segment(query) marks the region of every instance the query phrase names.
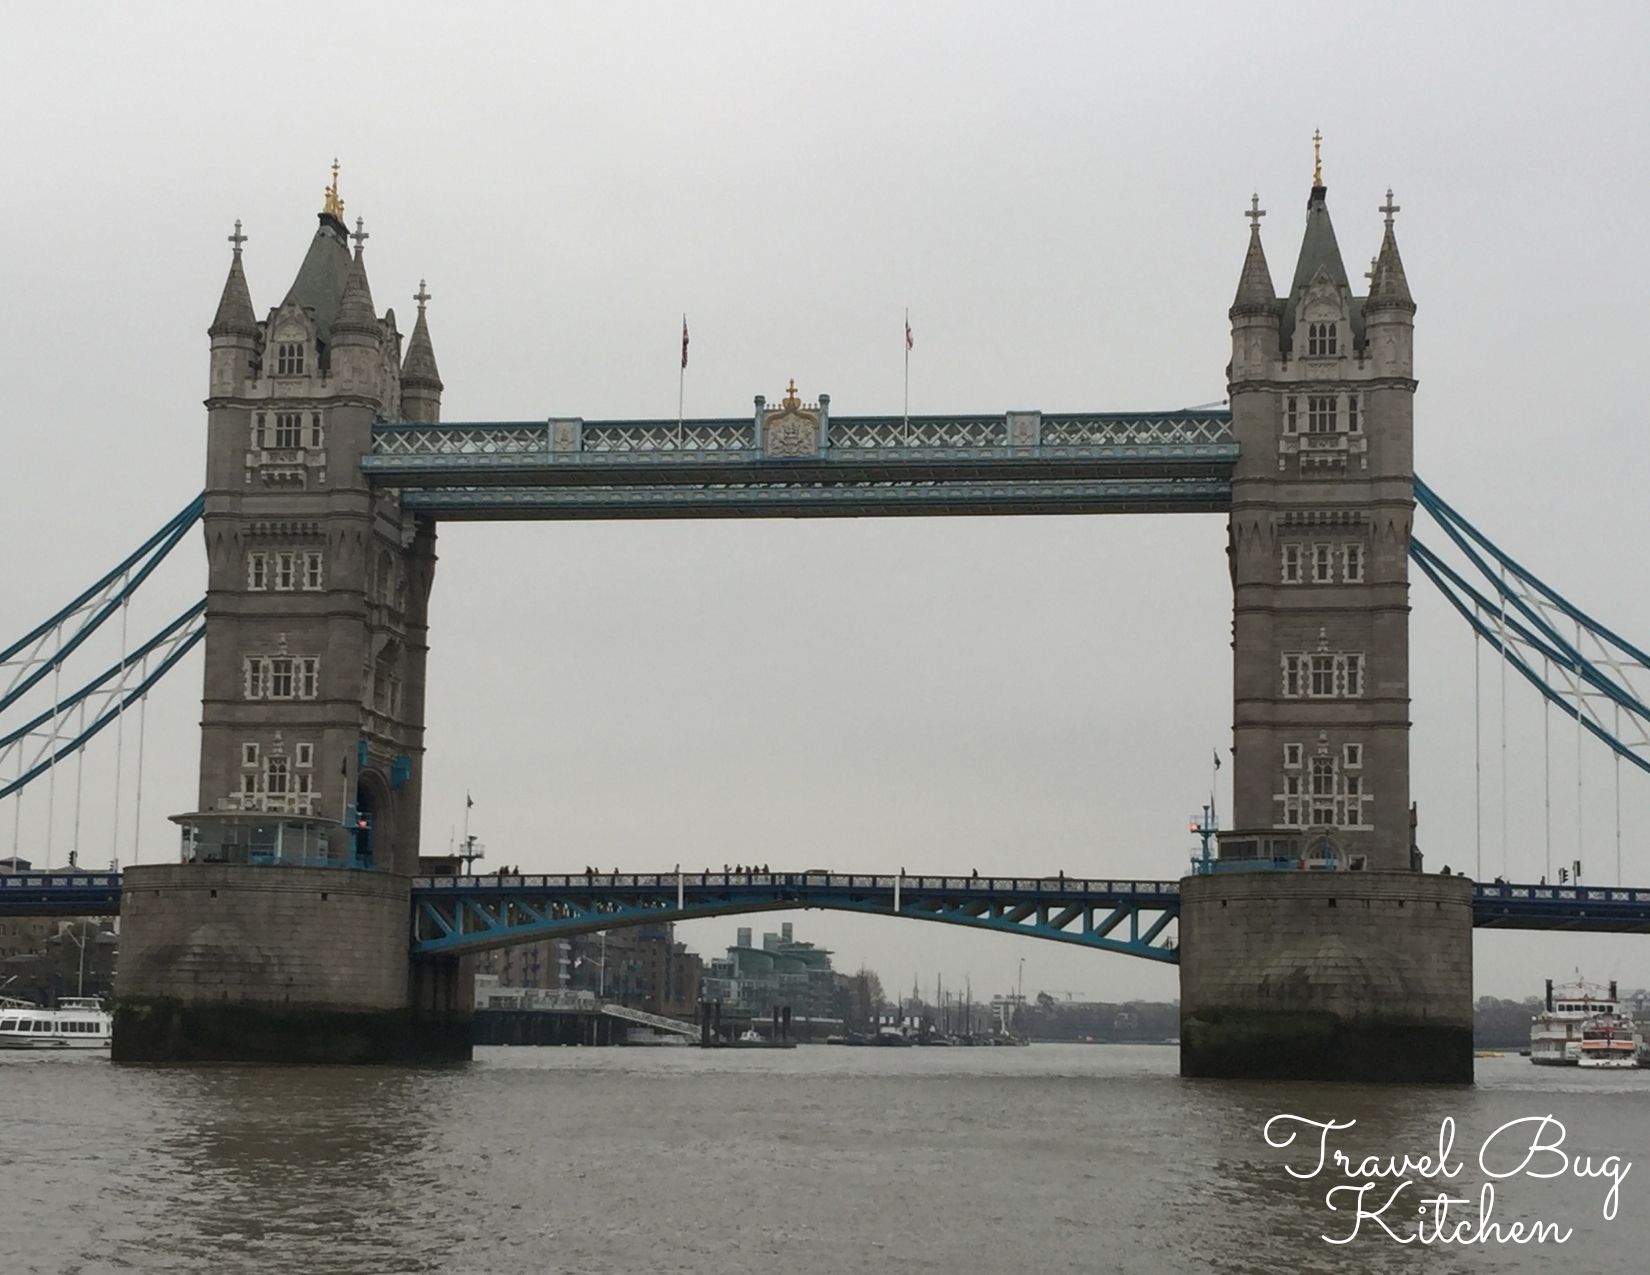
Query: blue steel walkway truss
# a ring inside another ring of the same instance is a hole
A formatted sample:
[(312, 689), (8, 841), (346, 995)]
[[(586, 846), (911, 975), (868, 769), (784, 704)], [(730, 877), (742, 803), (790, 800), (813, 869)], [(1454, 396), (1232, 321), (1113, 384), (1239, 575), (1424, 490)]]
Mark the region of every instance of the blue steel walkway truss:
[(921, 919), (1047, 939), (1168, 962), (1178, 960), (1174, 941), (1163, 933), (1178, 914), (1179, 882), (856, 875), (816, 873), (550, 876), (417, 878), (414, 883), (414, 952), (460, 953), (631, 925), (800, 908), (819, 908)]
[(512, 423), (379, 424), (361, 470), (376, 483), (400, 489), (405, 509), (446, 519), (640, 518), (1221, 511), (1230, 507), (1230, 476), (1239, 453), (1228, 412), (1188, 409), (1176, 412), (1049, 414), (1014, 411), (997, 415), (835, 418), (821, 410), (822, 426), (803, 456), (766, 450), (756, 414), (746, 419), (590, 421), (574, 418)]

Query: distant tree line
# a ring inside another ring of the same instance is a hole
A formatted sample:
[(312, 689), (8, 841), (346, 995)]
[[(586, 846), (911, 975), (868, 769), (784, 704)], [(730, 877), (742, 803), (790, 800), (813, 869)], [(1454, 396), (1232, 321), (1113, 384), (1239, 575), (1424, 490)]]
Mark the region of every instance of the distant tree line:
[[(1153, 1042), (1165, 1040), (1179, 1035), (1179, 1007), (1177, 1002), (1090, 1002), (1062, 1001), (1042, 992), (1024, 1006), (1017, 1028), (1033, 1041)], [(1474, 1007), (1474, 1046), (1489, 1049), (1527, 1048), (1529, 1041), (1532, 1017), (1541, 1011), (1542, 1003), (1538, 997), (1516, 1000), (1482, 997)]]

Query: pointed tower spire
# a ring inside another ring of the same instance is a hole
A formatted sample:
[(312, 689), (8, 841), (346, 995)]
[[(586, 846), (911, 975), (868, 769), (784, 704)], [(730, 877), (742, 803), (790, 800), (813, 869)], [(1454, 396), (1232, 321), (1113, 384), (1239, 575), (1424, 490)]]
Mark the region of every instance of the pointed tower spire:
[(1385, 216), (1385, 230), (1379, 254), (1372, 269), (1370, 294), (1365, 307), (1366, 311), (1392, 308), (1406, 310), (1412, 314), (1416, 307), (1407, 283), (1407, 279), (1395, 239), (1394, 216), (1401, 209), (1393, 201), (1393, 191), (1388, 188), (1386, 203), (1378, 209)]
[(364, 230), (363, 219), (357, 218), (357, 230), (349, 237), (355, 241), (354, 255), (339, 302), (337, 315), (332, 325), (332, 330), (335, 340), (347, 334), (357, 334), (377, 340), (381, 334), (364, 265), (364, 241), (370, 236)]
[(233, 245), (232, 261), (216, 313), (208, 332), (211, 337), (234, 335), (257, 336), (257, 324), (242, 264), (242, 244), (248, 239), (241, 231), (242, 222), (237, 218), (234, 233), (227, 238)]
[(1276, 296), (1259, 232), (1259, 220), (1267, 214), (1259, 207), (1258, 192), (1252, 196), (1251, 209), (1244, 214), (1251, 222), (1250, 240), (1233, 306), (1233, 312), (1256, 310), (1272, 311), (1276, 304)]
[(401, 371), (402, 407), (406, 420), (433, 423), (439, 420), (440, 396), (444, 387), (439, 374), (427, 325), (426, 304), (431, 299), (425, 280), (421, 279), (419, 291), (413, 296), (418, 305), (418, 312)]
[(1340, 251), (1327, 206), (1327, 190), (1323, 182), (1321, 155), (1321, 132), (1315, 131), (1313, 184), (1308, 198), (1306, 227), (1290, 290), (1285, 299), (1280, 333), (1286, 349), (1290, 346), (1296, 322), (1296, 312), (1307, 291), (1321, 275), (1345, 297), (1349, 311), (1354, 346), (1361, 346), (1363, 335), (1361, 306), (1353, 291)]

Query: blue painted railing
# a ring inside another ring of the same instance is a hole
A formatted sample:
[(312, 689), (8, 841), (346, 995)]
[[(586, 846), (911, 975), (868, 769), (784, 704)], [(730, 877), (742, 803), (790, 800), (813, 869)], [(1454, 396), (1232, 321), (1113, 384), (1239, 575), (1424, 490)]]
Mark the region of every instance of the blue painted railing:
[[(825, 873), (779, 874), (718, 874), (426, 877), (413, 879), (414, 949), (419, 952), (469, 952), (547, 937), (698, 917), (802, 908), (821, 908), (929, 920), (1049, 939), (1168, 962), (1177, 960), (1176, 944), (1165, 932), (1179, 912), (1179, 881), (1059, 878), (910, 877)], [(1650, 933), (1650, 889), (1646, 888), (1475, 883), (1472, 922), (1478, 928)], [(120, 909), (121, 877), (115, 873), (28, 873), (0, 876), (0, 916), (114, 916)]]

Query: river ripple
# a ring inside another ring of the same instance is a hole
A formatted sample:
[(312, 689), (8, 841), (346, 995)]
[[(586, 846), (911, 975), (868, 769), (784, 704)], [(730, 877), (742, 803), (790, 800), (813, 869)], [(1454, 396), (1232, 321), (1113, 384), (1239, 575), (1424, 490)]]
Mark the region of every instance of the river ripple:
[[(1516, 1057), (1481, 1060), (1474, 1089), (1401, 1088), (1180, 1081), (1172, 1048), (1038, 1045), (1028, 1049), (836, 1049), (707, 1053), (692, 1049), (483, 1049), (467, 1068), (116, 1068), (97, 1056), (0, 1055), (0, 1272), (172, 1272), (220, 1275), (380, 1275), (391, 1272), (923, 1272), (1391, 1272), (1641, 1271), (1650, 1245), (1650, 1073), (1539, 1069)], [(1327, 1178), (1298, 1183), (1283, 1168), (1300, 1154), (1266, 1146), (1261, 1125), (1280, 1111), (1359, 1122), (1344, 1143), (1359, 1155), (1435, 1149), (1440, 1119), (1454, 1117), (1468, 1168), (1451, 1193), (1477, 1197), (1476, 1147), (1492, 1129), (1517, 1117), (1554, 1113), (1567, 1125), (1566, 1151), (1642, 1159), (1624, 1182), (1617, 1220), (1601, 1219), (1604, 1183), (1574, 1179), (1504, 1182), (1498, 1216), (1559, 1221), (1575, 1231), (1564, 1246), (1418, 1250), (1369, 1233), (1338, 1249), (1319, 1236), (1346, 1233), (1348, 1217), (1323, 1207)]]

